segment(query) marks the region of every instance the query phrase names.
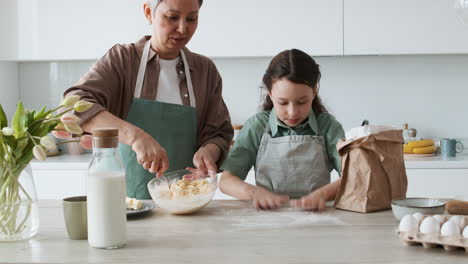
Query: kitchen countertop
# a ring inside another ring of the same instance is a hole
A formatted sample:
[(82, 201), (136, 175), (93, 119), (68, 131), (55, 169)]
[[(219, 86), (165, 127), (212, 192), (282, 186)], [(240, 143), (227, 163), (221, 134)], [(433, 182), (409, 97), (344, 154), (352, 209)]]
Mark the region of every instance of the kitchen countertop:
[(412, 158), (405, 159), (405, 167), (408, 169), (468, 169), (468, 153), (459, 153), (456, 157), (448, 159), (449, 160), (444, 160), (441, 155), (437, 155), (432, 157), (428, 157)]
[(368, 214), (354, 213), (330, 208), (325, 212), (320, 214), (289, 209), (285, 208), (278, 211), (255, 211), (248, 202), (236, 201), (212, 201), (207, 207), (192, 215), (176, 216), (162, 213), (158, 207), (148, 214), (135, 218), (129, 218), (127, 226), (127, 245), (123, 248), (115, 250), (103, 250), (89, 247), (86, 240), (69, 240), (65, 231), (61, 203), (56, 200), (39, 201), (41, 222), (39, 233), (30, 240), (0, 244), (0, 262), (38, 262), (55, 263), (59, 262), (90, 263), (256, 263), (424, 263), (458, 263), (466, 261), (468, 254), (463, 250), (448, 252), (441, 248), (426, 249), (421, 246), (403, 246), (395, 232), (398, 222), (394, 219), (390, 210)]
[[(87, 169), (92, 155), (91, 153), (85, 153), (87, 154), (75, 155), (64, 154), (53, 157), (49, 157), (44, 161), (33, 160), (31, 163), (32, 169), (37, 170), (52, 170)], [(468, 153), (462, 153), (450, 160), (443, 160), (441, 156), (439, 155), (432, 157), (411, 158), (405, 160), (405, 167), (408, 169), (468, 169)]]
[(70, 170), (74, 169), (79, 170), (87, 170), (92, 157), (92, 153), (86, 153), (78, 155), (73, 155), (66, 153), (65, 154), (61, 154), (57, 156), (47, 157), (47, 160), (41, 161), (34, 158), (31, 162), (31, 166), (33, 170), (60, 170), (67, 169), (65, 170), (71, 169)]

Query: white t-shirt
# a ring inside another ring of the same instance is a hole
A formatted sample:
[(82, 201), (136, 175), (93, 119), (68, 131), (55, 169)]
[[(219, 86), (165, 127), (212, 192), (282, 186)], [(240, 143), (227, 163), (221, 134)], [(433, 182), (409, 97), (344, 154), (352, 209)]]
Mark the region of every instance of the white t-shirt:
[(181, 99), (179, 86), (180, 80), (176, 71), (176, 67), (179, 62), (179, 57), (173, 60), (167, 60), (159, 59), (160, 69), (158, 84), (156, 100), (157, 101), (182, 105), (183, 104)]

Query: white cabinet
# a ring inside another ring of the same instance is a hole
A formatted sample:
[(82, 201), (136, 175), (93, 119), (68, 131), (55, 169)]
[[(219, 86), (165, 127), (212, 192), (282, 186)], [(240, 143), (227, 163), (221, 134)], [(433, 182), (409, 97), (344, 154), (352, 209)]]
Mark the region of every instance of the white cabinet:
[(314, 56), (321, 55), (343, 55), (343, 31), (342, 0), (296, 0), (292, 1), (276, 0), (239, 0), (235, 1), (227, 0), (209, 0), (204, 2), (200, 12), (198, 29), (188, 46), (193, 51), (209, 56), (227, 57), (236, 56), (273, 56), (285, 49), (298, 48)]
[[(449, 198), (468, 198), (468, 156), (464, 155), (460, 155), (457, 160), (449, 161), (445, 161), (434, 159), (434, 161), (409, 161), (405, 162), (406, 170), (408, 178), (408, 188), (407, 197), (414, 197)], [(87, 154), (75, 156), (65, 154), (57, 157), (50, 157), (46, 161), (42, 162), (35, 160), (31, 163), (38, 196), (39, 199), (61, 199), (69, 196), (86, 195), (86, 184), (87, 168), (91, 158), (91, 154)], [(213, 199), (235, 199), (223, 193), (218, 189)], [(253, 169), (249, 171), (246, 182), (255, 185), (255, 174)], [(338, 175), (334, 170), (331, 174), (331, 181), (338, 179)]]
[(468, 53), (468, 23), (464, 23), (457, 14), (453, 0), (344, 0), (344, 55), (393, 54), (443, 54)]
[[(0, 60), (83, 60), (101, 58), (115, 43), (127, 43), (134, 42), (144, 35), (150, 35), (151, 29), (143, 14), (143, 1), (123, 0), (83, 0), (79, 1), (65, 0), (1, 0), (0, 5), (0, 32), (8, 41), (0, 44)], [(199, 26), (188, 47), (195, 52), (211, 57), (254, 56), (272, 56), (285, 49), (299, 48), (313, 55), (343, 55), (343, 33), (342, 0), (296, 0), (292, 3), (286, 3), (282, 0), (259, 0), (255, 1), (241, 0), (236, 1), (226, 0), (206, 0), (201, 8)]]
[(441, 198), (468, 198), (468, 169), (407, 169), (408, 185), (407, 197), (418, 197)]
[(2, 0), (0, 3), (0, 60), (4, 61), (9, 60), (16, 60), (18, 51), (18, 32), (16, 20), (17, 9), (17, 5), (16, 1), (12, 0)]
[(42, 200), (45, 199), (62, 199), (67, 197), (78, 196), (86, 195), (86, 182), (87, 170), (33, 170), (33, 174), (35, 182), (38, 199)]
[[(468, 53), (468, 21), (464, 22), (458, 15), (453, 0), (294, 0), (287, 3), (283, 0), (236, 0), (205, 0), (200, 12), (199, 26), (188, 47), (195, 52), (212, 57), (247, 57), (272, 56), (285, 49), (299, 48), (314, 56), (409, 54), (447, 54)], [(0, 46), (0, 60), (86, 60), (99, 58), (116, 43), (130, 43), (151, 32), (150, 27), (143, 15), (142, 5), (144, 1), (122, 0), (83, 0), (79, 1), (65, 0), (1, 0), (0, 5), (0, 32), (2, 39)], [(468, 20), (468, 8), (463, 12)]]
[(15, 5), (9, 4), (17, 10), (10, 10), (16, 15), (15, 22), (11, 25), (16, 26), (18, 49), (15, 54), (17, 60), (55, 60), (92, 59), (101, 58), (114, 44), (134, 42), (144, 35), (150, 33), (150, 28), (143, 14), (143, 1), (117, 0), (82, 0), (78, 1), (68, 0), (2, 0), (2, 8), (12, 1)]

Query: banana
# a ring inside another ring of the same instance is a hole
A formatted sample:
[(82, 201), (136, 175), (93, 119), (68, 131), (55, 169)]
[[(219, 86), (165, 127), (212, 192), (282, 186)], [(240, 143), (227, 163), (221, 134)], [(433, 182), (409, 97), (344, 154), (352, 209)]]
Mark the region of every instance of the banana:
[(431, 139), (422, 139), (424, 140), (414, 141), (410, 141), (406, 144), (410, 147), (415, 148), (420, 148), (432, 146), (434, 145), (434, 141)]
[(437, 148), (434, 146), (429, 146), (427, 147), (413, 148), (413, 153), (418, 154), (430, 154), (435, 152)]
[(407, 144), (404, 144), (403, 147), (403, 152), (409, 154), (413, 153), (413, 147), (411, 147)]

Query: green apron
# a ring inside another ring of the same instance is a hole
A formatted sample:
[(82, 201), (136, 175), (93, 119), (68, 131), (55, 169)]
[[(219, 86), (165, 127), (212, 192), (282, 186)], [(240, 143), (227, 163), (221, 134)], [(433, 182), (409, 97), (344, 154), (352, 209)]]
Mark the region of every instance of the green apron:
[[(140, 99), (150, 45), (150, 40), (148, 40), (145, 46), (140, 64), (135, 91), (135, 95), (126, 121), (142, 129), (153, 137), (167, 152), (169, 163), (169, 168), (167, 172), (193, 167), (193, 156), (196, 150), (196, 140), (197, 128), (195, 102), (191, 80), (190, 73), (184, 52), (181, 49), (181, 55), (184, 63), (186, 79), (190, 97), (191, 106), (180, 105), (144, 99)], [(151, 199), (150, 195), (147, 188), (147, 183), (155, 177), (155, 173), (151, 173), (143, 168), (137, 161), (136, 153), (127, 144), (119, 144), (119, 148), (120, 156), (126, 168), (126, 193), (128, 197), (139, 199)]]

